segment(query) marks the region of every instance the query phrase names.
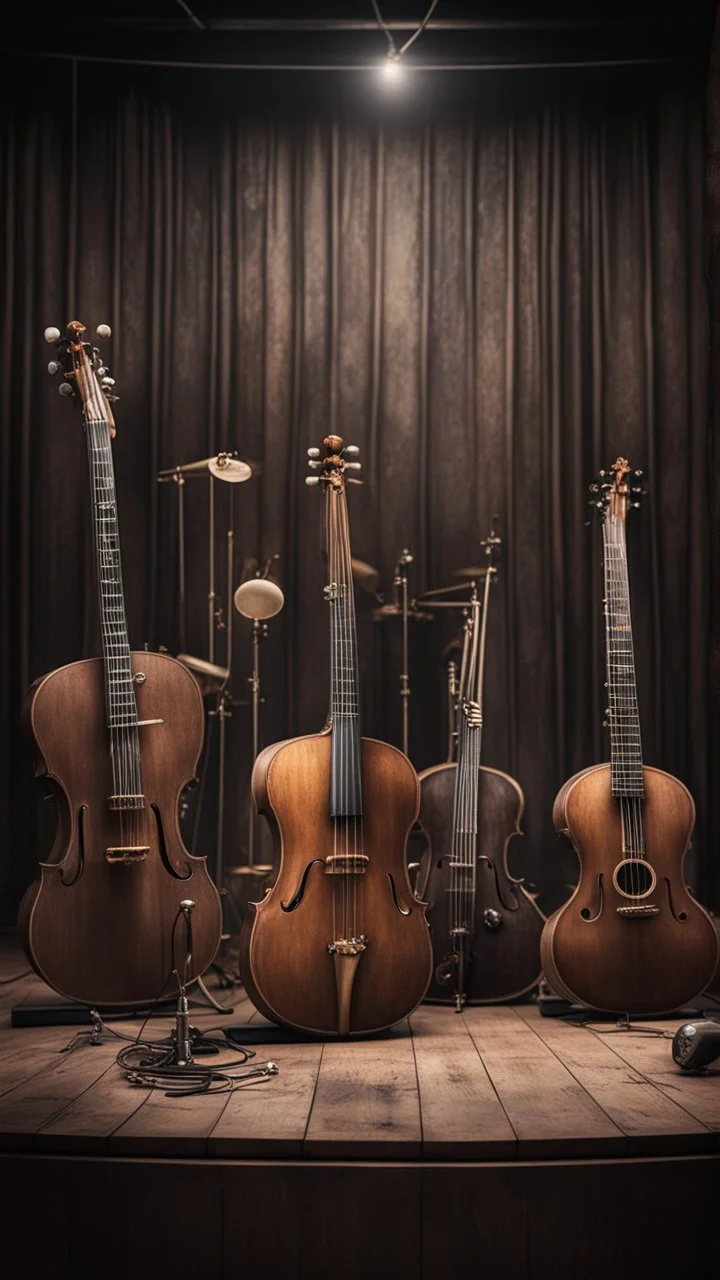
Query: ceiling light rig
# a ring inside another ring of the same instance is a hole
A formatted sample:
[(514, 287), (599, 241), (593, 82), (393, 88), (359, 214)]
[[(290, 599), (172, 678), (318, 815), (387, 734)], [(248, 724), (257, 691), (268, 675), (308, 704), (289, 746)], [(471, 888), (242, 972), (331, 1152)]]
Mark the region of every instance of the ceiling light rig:
[(381, 66), (384, 80), (389, 84), (398, 85), (403, 81), (405, 68), (403, 62), (403, 58), (406, 52), (422, 33), (426, 27), (437, 5), (438, 0), (432, 0), (426, 13), (414, 32), (400, 47), (396, 44), (392, 31), (383, 19), (379, 5), (378, 0), (371, 0), (372, 5), (379, 28), (384, 34), (388, 43), (388, 47), (385, 59)]

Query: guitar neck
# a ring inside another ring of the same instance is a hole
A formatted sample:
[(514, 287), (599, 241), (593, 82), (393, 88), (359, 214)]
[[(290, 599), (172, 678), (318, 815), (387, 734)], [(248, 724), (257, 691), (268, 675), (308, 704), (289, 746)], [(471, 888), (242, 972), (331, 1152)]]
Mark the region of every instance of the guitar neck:
[(86, 419), (86, 431), (92, 498), (95, 550), (108, 724), (111, 729), (127, 728), (137, 725), (137, 710), (132, 673), (123, 588), (114, 471), (108, 421), (101, 419)]
[(643, 796), (643, 771), (641, 739), (637, 697), (624, 520), (608, 510), (603, 525), (606, 640), (607, 679), (611, 748), (611, 768), (612, 794), (618, 796)]

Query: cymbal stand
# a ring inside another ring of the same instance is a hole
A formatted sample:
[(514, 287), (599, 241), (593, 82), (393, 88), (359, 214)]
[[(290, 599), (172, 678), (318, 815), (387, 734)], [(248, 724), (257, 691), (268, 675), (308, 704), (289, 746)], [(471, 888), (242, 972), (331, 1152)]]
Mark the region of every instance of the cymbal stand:
[(413, 562), (414, 558), (406, 547), (401, 553), (395, 567), (393, 583), (396, 593), (399, 588), (402, 617), (402, 669), (400, 677), (400, 693), (402, 709), (402, 749), (404, 754), (408, 756), (409, 738), (409, 709), (410, 689), (409, 685), (408, 618), (409, 607), (408, 596), (408, 578), (404, 567)]
[[(259, 725), (260, 707), (262, 700), (261, 693), (259, 648), (261, 639), (266, 638), (268, 633), (267, 625), (259, 619), (254, 619), (252, 629), (252, 650), (253, 660), (252, 673), (249, 679), (252, 698), (252, 758), (254, 764), (259, 752)], [(255, 809), (251, 798), (249, 809), (248, 850), (248, 867), (254, 867), (255, 819)]]

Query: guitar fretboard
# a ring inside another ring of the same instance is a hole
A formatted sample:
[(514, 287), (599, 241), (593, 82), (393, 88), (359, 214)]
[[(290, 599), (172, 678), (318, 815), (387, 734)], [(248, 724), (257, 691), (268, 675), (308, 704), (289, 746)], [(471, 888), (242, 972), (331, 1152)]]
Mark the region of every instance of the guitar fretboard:
[(327, 523), (330, 576), (329, 595), (331, 646), (330, 714), (332, 726), (331, 788), (331, 814), (335, 817), (358, 817), (362, 814), (361, 746), (359, 715), (359, 674), (357, 652), (356, 625), (346, 501), (344, 492), (329, 491), (328, 496)]
[(637, 698), (624, 521), (607, 510), (603, 527), (607, 678), (610, 716), (612, 793), (617, 796), (643, 796), (643, 772), (640, 727)]

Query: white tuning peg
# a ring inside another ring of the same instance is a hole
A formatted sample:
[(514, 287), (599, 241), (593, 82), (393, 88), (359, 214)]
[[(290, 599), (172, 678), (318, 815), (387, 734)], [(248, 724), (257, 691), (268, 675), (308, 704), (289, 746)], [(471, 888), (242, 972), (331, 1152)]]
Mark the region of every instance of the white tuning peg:
[(309, 458), (320, 458), (320, 449), (316, 447), (311, 447), (307, 449), (307, 454)]
[(321, 460), (317, 459), (310, 459), (308, 464), (312, 469), (317, 470), (321, 468), (322, 464)]
[(54, 375), (61, 371), (61, 367), (62, 367), (58, 361), (52, 360), (48, 363), (47, 369), (49, 374)]
[(101, 387), (109, 389), (115, 385), (115, 379), (110, 376), (104, 376), (101, 380)]
[(64, 397), (73, 396), (73, 388), (70, 383), (64, 382), (59, 385), (58, 390), (60, 395)]
[(99, 324), (96, 329), (96, 336), (101, 339), (106, 339), (111, 337), (112, 331), (110, 326), (106, 324)]
[(360, 451), (358, 446), (354, 445), (347, 445), (343, 451), (345, 455), (353, 456), (359, 454)]
[(46, 342), (51, 343), (57, 342), (61, 338), (60, 330), (53, 326), (49, 326), (44, 331), (44, 338)]
[(352, 470), (358, 471), (362, 469), (362, 463), (358, 462), (347, 462), (344, 467), (345, 471)]
[(308, 487), (313, 487), (319, 485), (320, 481), (319, 477), (315, 476), (308, 476), (305, 478), (305, 482)]

